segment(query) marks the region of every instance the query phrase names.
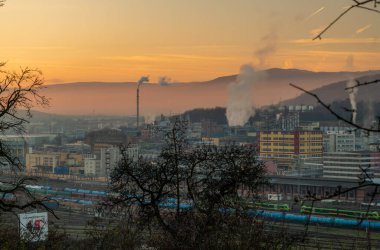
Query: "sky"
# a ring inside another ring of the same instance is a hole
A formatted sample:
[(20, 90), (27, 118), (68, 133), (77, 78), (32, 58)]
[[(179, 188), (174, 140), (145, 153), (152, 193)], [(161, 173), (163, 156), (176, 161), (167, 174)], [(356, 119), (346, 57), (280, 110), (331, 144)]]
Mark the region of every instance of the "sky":
[(0, 61), (6, 61), (8, 70), (16, 70), (20, 67), (40, 68), (48, 84), (85, 81), (135, 82), (143, 75), (149, 75), (153, 83), (161, 76), (167, 76), (173, 82), (184, 82), (210, 80), (217, 77), (238, 73), (240, 66), (248, 63), (260, 69), (276, 67), (283, 68), (298, 68), (316, 71), (375, 70), (380, 69), (380, 18), (378, 14), (359, 9), (355, 9), (329, 30), (321, 40), (312, 41), (313, 35), (327, 25), (353, 1), (345, 0), (326, 1), (282, 0), (260, 1), (254, 0), (64, 0), (7, 0), (4, 6), (0, 8)]

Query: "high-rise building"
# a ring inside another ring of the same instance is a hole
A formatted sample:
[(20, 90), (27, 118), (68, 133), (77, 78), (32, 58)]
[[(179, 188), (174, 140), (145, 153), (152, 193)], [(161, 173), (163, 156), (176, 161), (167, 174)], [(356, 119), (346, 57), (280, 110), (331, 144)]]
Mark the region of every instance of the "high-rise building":
[(330, 178), (348, 179), (357, 180), (367, 180), (375, 178), (380, 178), (380, 153), (365, 151), (358, 151), (356, 152), (341, 152), (325, 153), (323, 157), (323, 177)]
[(96, 177), (101, 176), (101, 163), (100, 165), (101, 161), (98, 159), (97, 159), (96, 155), (86, 154), (88, 155), (84, 155), (84, 174), (87, 176), (92, 176)]
[(270, 159), (277, 163), (279, 168), (285, 170), (293, 168), (299, 159), (304, 159), (314, 157), (321, 157), (323, 153), (323, 139), (322, 132), (317, 130), (309, 131), (293, 130), (295, 131), (260, 131), (258, 136), (259, 140), (259, 150), (261, 159)]
[(323, 141), (324, 147), (324, 152), (348, 152), (355, 151), (355, 134), (350, 132), (346, 132), (340, 131), (342, 132), (329, 132), (325, 134), (324, 135)]
[[(119, 147), (111, 146), (106, 147), (100, 147), (97, 153), (93, 155), (89, 154), (84, 156), (84, 171), (85, 175), (99, 177), (107, 177), (111, 172), (117, 165), (122, 158), (122, 154)], [(136, 161), (138, 157), (139, 151), (137, 145), (132, 145), (127, 148), (125, 153), (131, 158)]]

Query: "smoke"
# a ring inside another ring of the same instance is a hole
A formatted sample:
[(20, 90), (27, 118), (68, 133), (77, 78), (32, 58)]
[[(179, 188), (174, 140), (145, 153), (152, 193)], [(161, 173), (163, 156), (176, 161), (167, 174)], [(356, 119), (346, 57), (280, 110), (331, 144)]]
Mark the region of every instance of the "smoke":
[(354, 60), (354, 56), (352, 55), (348, 55), (346, 61), (345, 67), (344, 68), (349, 71), (353, 71), (355, 69)]
[(254, 52), (254, 55), (258, 58), (259, 62), (259, 67), (262, 68), (266, 66), (267, 62), (267, 58), (276, 51), (277, 47), (277, 37), (276, 33), (272, 32), (265, 36), (261, 39), (261, 43), (265, 45)]
[(161, 86), (165, 86), (169, 85), (169, 84), (171, 80), (169, 77), (165, 76), (160, 76), (158, 80), (159, 85)]
[(144, 120), (145, 124), (152, 124), (154, 123), (156, 119), (156, 115), (152, 114), (149, 114), (144, 116)]
[(138, 86), (139, 86), (145, 82), (149, 82), (149, 77), (147, 76), (142, 76), (138, 82)]
[[(352, 113), (352, 117), (351, 121), (354, 123), (356, 123), (357, 109), (356, 97), (358, 90), (358, 88), (357, 88), (347, 89), (351, 106)], [(356, 82), (352, 79), (350, 79), (347, 83), (346, 85), (347, 87), (348, 88), (352, 87), (356, 85)]]
[(236, 81), (229, 84), (229, 97), (227, 105), (226, 114), (229, 126), (243, 126), (249, 119), (249, 118), (255, 114), (255, 110), (252, 103), (251, 95), (252, 89), (256, 81), (260, 78), (262, 73), (255, 72), (254, 68), (250, 65), (242, 65), (240, 69), (240, 73), (237, 77)]

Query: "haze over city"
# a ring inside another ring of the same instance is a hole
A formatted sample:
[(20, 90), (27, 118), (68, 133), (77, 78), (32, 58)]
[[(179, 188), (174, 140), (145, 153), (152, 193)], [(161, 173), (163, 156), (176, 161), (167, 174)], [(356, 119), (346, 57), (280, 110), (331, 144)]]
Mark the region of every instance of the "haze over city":
[(184, 249), (376, 249), (380, 246), (380, 3), (376, 0), (261, 1), (257, 0), (32, 0), (0, 0), (0, 249), (135, 249), (139, 250)]

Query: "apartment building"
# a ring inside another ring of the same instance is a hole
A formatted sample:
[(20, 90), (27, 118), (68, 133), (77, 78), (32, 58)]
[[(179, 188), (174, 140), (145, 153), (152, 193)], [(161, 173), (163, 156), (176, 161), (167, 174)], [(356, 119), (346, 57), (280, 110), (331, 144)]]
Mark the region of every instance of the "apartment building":
[(306, 131), (298, 130), (292, 131), (260, 131), (258, 137), (260, 158), (264, 160), (268, 159), (274, 161), (280, 169), (287, 170), (293, 168), (299, 159), (305, 159), (315, 157), (322, 157), (323, 153), (323, 139), (322, 132), (317, 130)]
[(26, 156), (26, 172), (41, 172), (52, 173), (54, 172), (54, 168), (60, 165), (61, 153), (51, 152), (37, 152), (35, 153), (27, 153)]
[(348, 152), (355, 151), (355, 134), (350, 132), (345, 132), (342, 131), (338, 132), (329, 132), (325, 134), (324, 135), (323, 141), (324, 147), (324, 152)]
[(343, 179), (360, 180), (367, 179), (380, 178), (380, 153), (376, 152), (364, 151), (356, 152), (341, 152), (325, 153), (323, 159), (323, 177), (330, 178)]

